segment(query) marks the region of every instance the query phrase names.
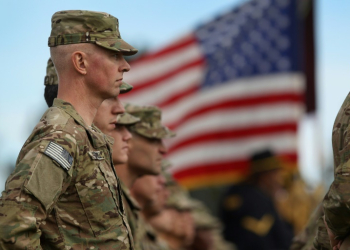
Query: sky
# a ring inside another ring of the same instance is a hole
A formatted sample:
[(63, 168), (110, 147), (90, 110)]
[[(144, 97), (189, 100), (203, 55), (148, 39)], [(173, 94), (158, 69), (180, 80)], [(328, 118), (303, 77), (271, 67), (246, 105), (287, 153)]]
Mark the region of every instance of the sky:
[[(155, 50), (180, 36), (189, 32), (199, 25), (245, 1), (242, 0), (211, 0), (191, 1), (179, 0), (175, 1), (165, 0), (132, 0), (128, 1), (92, 0), (79, 1), (71, 0), (49, 1), (0, 0), (0, 21), (2, 25), (0, 44), (0, 185), (1, 188), (8, 174), (8, 165), (14, 165), (21, 147), (46, 108), (43, 96), (44, 87), (43, 83), (49, 51), (47, 40), (50, 33), (50, 20), (53, 13), (60, 10), (77, 9), (100, 11), (107, 12), (119, 18), (121, 37), (137, 48), (146, 48)], [(331, 1), (319, 0), (316, 6), (316, 43), (317, 111), (315, 115), (305, 117), (300, 124), (299, 140), (300, 148), (300, 170), (304, 178), (313, 187), (330, 177), (331, 173), (323, 174), (323, 169), (332, 167), (331, 142), (331, 132), (334, 120), (339, 108), (350, 89), (350, 53), (348, 47), (350, 35), (345, 27), (349, 27), (350, 21), (347, 14), (350, 9), (350, 1), (338, 0)]]

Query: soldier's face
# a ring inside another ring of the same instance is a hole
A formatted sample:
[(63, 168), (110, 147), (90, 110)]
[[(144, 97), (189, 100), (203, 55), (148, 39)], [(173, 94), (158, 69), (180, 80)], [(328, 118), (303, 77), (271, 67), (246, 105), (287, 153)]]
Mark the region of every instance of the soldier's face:
[(130, 140), (131, 148), (129, 152), (129, 158), (128, 163), (129, 167), (136, 171), (139, 175), (152, 174), (159, 174), (161, 169), (161, 164), (163, 157), (167, 150), (163, 143), (161, 139), (150, 139), (139, 135), (133, 132), (133, 138)]
[(130, 65), (126, 61), (123, 56), (120, 52), (116, 52), (98, 47), (99, 46), (94, 46), (94, 52), (89, 57), (89, 62), (86, 77), (87, 75), (88, 82), (94, 92), (99, 93), (102, 98), (105, 99), (118, 96), (120, 92), (119, 87), (121, 86), (123, 78), (123, 73), (130, 70)]
[(111, 98), (104, 100), (97, 111), (96, 115), (93, 122), (102, 132), (106, 134), (111, 136), (112, 132), (115, 130), (116, 126), (117, 119), (117, 115), (125, 112), (125, 110), (122, 104), (118, 98), (119, 97), (113, 97), (115, 98)]
[(142, 207), (142, 211), (146, 213), (148, 217), (149, 216), (153, 216), (160, 213), (164, 208), (166, 200), (169, 194), (165, 186), (165, 178), (161, 175), (146, 175), (137, 179), (132, 187), (131, 191), (135, 197)]
[(128, 160), (129, 145), (129, 141), (132, 137), (131, 133), (130, 133), (124, 125), (119, 125), (117, 124), (115, 128), (112, 132), (111, 135), (114, 139), (113, 150), (112, 156), (114, 165), (115, 164), (119, 164), (126, 163)]

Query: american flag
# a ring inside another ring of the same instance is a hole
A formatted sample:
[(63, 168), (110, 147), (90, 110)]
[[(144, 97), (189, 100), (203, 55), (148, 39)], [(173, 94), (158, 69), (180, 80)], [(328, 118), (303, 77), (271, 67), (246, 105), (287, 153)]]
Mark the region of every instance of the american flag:
[(269, 148), (276, 152), (289, 167), (294, 168), (297, 162), (297, 124), (305, 110), (304, 98), (305, 86), (302, 59), (303, 47), (296, 0), (257, 0), (246, 2), (196, 29), (191, 33), (181, 37), (159, 50), (147, 53), (131, 63), (131, 72), (125, 75), (125, 80), (134, 86), (133, 90), (122, 97), (123, 101), (142, 105), (147, 104), (159, 106), (163, 111), (162, 121), (173, 130), (177, 131), (177, 136), (167, 142), (169, 151), (167, 157), (173, 165), (171, 171), (176, 179), (189, 189), (219, 184), (231, 183), (240, 179), (246, 174), (249, 156), (254, 152), (262, 149)]

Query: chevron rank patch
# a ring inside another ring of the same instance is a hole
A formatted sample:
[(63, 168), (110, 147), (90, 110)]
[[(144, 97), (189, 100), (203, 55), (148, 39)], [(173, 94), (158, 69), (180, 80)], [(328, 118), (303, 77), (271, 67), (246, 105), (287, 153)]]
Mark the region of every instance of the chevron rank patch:
[(44, 152), (44, 154), (56, 161), (62, 168), (68, 171), (71, 167), (73, 163), (73, 158), (69, 153), (68, 151), (67, 151), (61, 146), (53, 142), (50, 142)]

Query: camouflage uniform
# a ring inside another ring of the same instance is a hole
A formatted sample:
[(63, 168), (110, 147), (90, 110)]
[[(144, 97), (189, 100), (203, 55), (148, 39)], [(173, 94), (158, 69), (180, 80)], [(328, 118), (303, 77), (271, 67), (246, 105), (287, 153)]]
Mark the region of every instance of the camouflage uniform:
[(192, 213), (194, 220), (196, 229), (199, 230), (209, 230), (213, 241), (213, 249), (216, 250), (236, 250), (236, 248), (234, 244), (229, 242), (224, 239), (222, 235), (223, 227), (221, 223), (218, 219), (211, 215), (210, 211), (207, 209), (203, 203), (194, 199), (192, 199), (193, 207)]
[(332, 140), (334, 163), (334, 180), (330, 188), (323, 201), (325, 219), (330, 229), (338, 239), (342, 239), (349, 235), (350, 229), (350, 217), (349, 215), (350, 211), (349, 207), (350, 195), (350, 163), (349, 159), (350, 153), (350, 128), (349, 124), (350, 116), (350, 94), (348, 94), (339, 111), (334, 123), (332, 135)]
[(213, 249), (218, 250), (234, 250), (236, 249), (235, 245), (227, 241), (223, 238), (222, 233), (223, 228), (220, 221), (218, 219), (211, 215), (209, 211), (202, 202), (191, 197), (186, 190), (183, 189), (170, 174), (166, 174), (167, 180), (167, 186), (170, 192), (171, 193), (167, 202), (167, 207), (173, 207), (179, 210), (190, 210), (193, 217), (196, 230), (209, 230), (213, 241)]
[(142, 250), (170, 250), (170, 249), (166, 242), (159, 238), (156, 232), (152, 226), (148, 223), (146, 221), (145, 222), (141, 216), (139, 220), (140, 221), (139, 226), (138, 235), (137, 240), (138, 238), (140, 242), (140, 246)]
[(33, 249), (41, 247), (45, 249), (80, 249), (94, 246), (100, 249), (127, 249), (132, 248), (129, 237), (127, 222), (122, 203), (119, 179), (116, 176), (112, 163), (110, 151), (113, 139), (105, 135), (95, 126), (88, 127), (83, 120), (70, 104), (59, 99), (56, 99), (52, 108), (47, 110), (24, 145), (18, 158), (15, 171), (11, 174), (6, 183), (6, 188), (0, 201), (1, 249), (25, 248), (29, 246)]
[[(140, 122), (136, 123), (128, 127), (132, 131), (144, 137), (151, 138), (162, 139), (175, 136), (175, 133), (171, 131), (165, 126), (161, 124), (161, 110), (154, 106), (141, 106), (130, 104), (125, 105), (126, 112), (140, 119)], [(135, 200), (131, 197), (129, 189), (123, 184), (123, 189), (125, 200), (127, 215), (131, 229), (135, 239), (135, 245), (136, 249), (167, 249), (165, 243), (160, 243), (150, 225), (142, 219), (139, 213), (140, 208)]]
[[(324, 249), (331, 250), (329, 238), (325, 227), (323, 222), (323, 218), (322, 218), (324, 214), (322, 205), (320, 204), (311, 216), (308, 223), (304, 229), (299, 234), (294, 237), (291, 245), (290, 250), (315, 250), (314, 241), (318, 248), (318, 249)], [(322, 244), (322, 248), (321, 247)]]
[(139, 241), (136, 237), (137, 231), (139, 227), (139, 216), (140, 208), (136, 200), (131, 196), (130, 191), (121, 181), (121, 189), (122, 187), (124, 205), (125, 205), (126, 214), (131, 231), (132, 234), (135, 241), (135, 249), (140, 249)]
[[(5, 188), (0, 199), (0, 249), (134, 249), (133, 241), (127, 221), (123, 205), (119, 180), (115, 172), (111, 156), (111, 147), (114, 138), (104, 135), (95, 125), (87, 126), (84, 121), (71, 104), (59, 99), (55, 99), (53, 106), (46, 111), (23, 146), (17, 160), (15, 170), (7, 179)], [(126, 52), (126, 54), (137, 53), (131, 46), (122, 41), (118, 29), (118, 19), (105, 13), (82, 11), (67, 11), (54, 14), (52, 21), (52, 31), (48, 46), (53, 46), (85, 42), (90, 42), (89, 29), (97, 34), (101, 33), (104, 39), (92, 39), (95, 44), (112, 50)], [(86, 37), (85, 41), (77, 40), (76, 36)], [(97, 23), (102, 29), (94, 27)], [(119, 37), (113, 37), (117, 32)], [(107, 42), (110, 47), (106, 47)]]

